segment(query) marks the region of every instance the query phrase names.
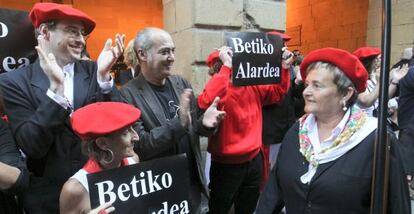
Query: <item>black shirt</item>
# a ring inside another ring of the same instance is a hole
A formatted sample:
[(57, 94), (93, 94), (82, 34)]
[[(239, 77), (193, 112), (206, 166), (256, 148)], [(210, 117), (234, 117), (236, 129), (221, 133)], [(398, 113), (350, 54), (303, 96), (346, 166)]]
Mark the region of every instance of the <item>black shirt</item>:
[[(179, 103), (179, 98), (175, 94), (171, 82), (167, 80), (165, 85), (161, 86), (154, 85), (150, 83), (148, 84), (150, 85), (163, 108), (167, 120), (171, 120), (179, 117), (179, 112), (180, 108)], [(195, 179), (197, 175), (195, 170), (195, 166), (191, 166), (191, 163), (196, 163), (194, 156), (190, 147), (191, 142), (188, 135), (184, 135), (179, 143), (175, 144), (170, 150), (166, 151), (166, 155), (172, 155), (186, 153), (189, 163), (190, 173)]]
[(398, 101), (398, 115), (399, 125), (401, 129), (405, 129), (409, 128), (410, 124), (412, 124), (411, 120), (413, 119), (412, 115), (414, 115), (414, 83), (413, 85), (414, 77), (414, 67), (410, 67), (410, 68), (407, 74), (400, 80), (399, 85), (399, 89), (400, 95)]

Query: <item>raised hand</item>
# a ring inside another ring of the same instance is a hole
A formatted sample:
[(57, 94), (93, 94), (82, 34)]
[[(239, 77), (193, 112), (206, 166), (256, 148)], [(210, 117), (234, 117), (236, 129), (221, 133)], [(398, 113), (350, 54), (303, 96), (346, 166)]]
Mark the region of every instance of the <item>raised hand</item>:
[(40, 65), (43, 71), (46, 75), (50, 81), (50, 85), (49, 89), (55, 93), (60, 95), (63, 96), (64, 94), (64, 76), (63, 72), (61, 68), (58, 64), (54, 55), (54, 54), (50, 53), (46, 53), (47, 49), (46, 43), (44, 37), (40, 34), (37, 39), (38, 40), (38, 44), (35, 48), (38, 54), (39, 58)]
[(223, 111), (218, 110), (217, 107), (220, 100), (220, 98), (218, 97), (216, 97), (211, 105), (206, 110), (204, 113), (204, 115), (202, 121), (203, 126), (207, 127), (208, 128), (214, 128), (218, 126), (220, 122), (224, 119), (225, 115), (225, 112)]
[(184, 89), (183, 93), (181, 94), (180, 103), (179, 116), (180, 114), (180, 120), (182, 127), (187, 128), (191, 122), (190, 105), (191, 96), (192, 90), (190, 89)]
[(112, 39), (108, 38), (105, 44), (103, 49), (100, 54), (97, 60), (97, 65), (98, 77), (100, 81), (105, 82), (103, 81), (108, 81), (110, 78), (110, 70), (113, 64), (116, 62), (117, 58), (121, 56), (124, 50), (124, 42), (125, 36), (123, 33), (122, 35), (116, 34), (115, 42), (115, 46), (112, 46)]
[(216, 50), (220, 51), (219, 52), (219, 57), (223, 64), (230, 68), (232, 68), (232, 60), (233, 52), (231, 48), (226, 46), (224, 46)]
[(294, 60), (294, 54), (287, 49), (287, 47), (283, 47), (282, 50), (282, 68), (286, 69), (290, 69), (290, 67)]
[(399, 68), (392, 69), (391, 72), (391, 81), (395, 83), (398, 83), (408, 72), (409, 68), (408, 64), (405, 64)]

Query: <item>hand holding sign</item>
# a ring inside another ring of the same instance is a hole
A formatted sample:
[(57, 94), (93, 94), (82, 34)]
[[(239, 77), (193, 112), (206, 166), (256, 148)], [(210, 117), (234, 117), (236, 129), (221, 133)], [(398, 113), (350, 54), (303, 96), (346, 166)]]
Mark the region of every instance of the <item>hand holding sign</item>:
[(108, 203), (110, 202), (106, 203), (90, 211), (88, 214), (106, 214), (111, 213), (116, 210), (115, 209), (112, 205), (112, 203)]
[(228, 66), (226, 67), (232, 68), (232, 62), (233, 52), (231, 48), (226, 46), (224, 46), (218, 49), (219, 53), (220, 60), (222, 61), (223, 65)]
[(290, 67), (294, 60), (294, 54), (287, 49), (287, 47), (283, 47), (285, 48), (282, 48), (282, 67), (285, 69), (290, 69)]
[(37, 39), (38, 41), (38, 46), (35, 47), (38, 53), (39, 57), (40, 65), (42, 69), (48, 78), (50, 82), (50, 86), (49, 89), (55, 93), (59, 95), (64, 96), (64, 75), (62, 70), (59, 65), (58, 65), (55, 57), (53, 53), (48, 53), (48, 50), (44, 36), (40, 35), (39, 35)]

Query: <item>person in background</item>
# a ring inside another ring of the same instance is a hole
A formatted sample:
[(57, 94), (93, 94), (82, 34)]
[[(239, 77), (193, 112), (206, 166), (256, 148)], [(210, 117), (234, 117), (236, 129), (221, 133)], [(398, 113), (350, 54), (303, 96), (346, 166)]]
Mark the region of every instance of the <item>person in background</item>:
[(405, 48), (401, 54), (400, 60), (395, 64), (392, 67), (392, 69), (397, 68), (401, 68), (403, 65), (408, 64), (409, 64), (412, 57), (412, 52), (413, 54), (412, 48)]
[[(369, 47), (360, 47), (352, 53), (361, 61), (368, 73), (367, 88), (365, 92), (358, 95), (358, 105), (366, 111), (369, 116), (373, 116), (377, 117), (378, 105), (378, 101), (380, 84), (379, 79), (380, 81), (381, 61), (381, 50), (377, 48)], [(397, 86), (401, 78), (407, 73), (408, 69), (408, 65), (404, 65), (400, 68), (397, 68), (392, 70), (390, 74), (390, 79), (388, 93), (390, 98), (392, 98), (397, 90)]]
[(414, 45), (412, 48), (412, 56), (409, 63), (409, 67), (414, 66)]
[[(303, 94), (305, 101), (305, 114), (291, 127), (283, 141), (280, 150), (277, 163), (261, 196), (256, 210), (256, 214), (273, 213), (278, 213), (285, 205), (287, 214), (294, 213), (310, 213), (327, 214), (344, 213), (367, 214), (370, 209), (373, 154), (376, 135), (377, 119), (369, 116), (355, 104), (357, 100), (358, 94), (365, 92), (368, 74), (358, 58), (346, 51), (334, 48), (324, 48), (308, 53), (301, 65), (301, 75), (306, 86)], [(392, 137), (390, 156), (390, 173), (388, 187), (388, 214), (410, 214), (410, 202), (398, 146), (396, 139)]]
[(130, 80), (139, 75), (140, 68), (136, 54), (134, 50), (133, 44), (134, 44), (132, 39), (128, 44), (125, 50), (124, 55), (124, 63), (128, 66), (126, 70), (120, 70), (118, 75), (116, 75), (118, 79), (116, 82), (121, 86), (125, 84)]
[(224, 118), (225, 112), (217, 110), (218, 97), (204, 113), (198, 112), (195, 100), (189, 82), (179, 75), (173, 75), (172, 67), (175, 60), (175, 46), (169, 33), (159, 28), (145, 28), (138, 32), (134, 42), (134, 46), (141, 69), (140, 74), (121, 88), (121, 94), (124, 102), (130, 103), (141, 110), (142, 116), (134, 128), (139, 136), (140, 142), (135, 144), (135, 151), (143, 161), (185, 153), (187, 156), (190, 179), (190, 205), (191, 213), (206, 212), (201, 206), (201, 201), (207, 200), (208, 195), (202, 165), (202, 160), (200, 148), (199, 135), (207, 136), (213, 133), (220, 122)]
[(96, 62), (81, 60), (81, 53), (85, 46), (85, 40), (95, 27), (95, 21), (83, 12), (67, 5), (51, 3), (36, 3), (28, 15), (34, 27), (38, 43), (36, 48), (39, 58), (32, 64), (1, 75), (0, 86), (3, 92), (6, 110), (14, 139), (27, 158), (27, 166), (31, 174), (29, 190), (22, 194), (22, 201), (26, 212), (33, 213), (59, 213), (59, 194), (65, 181), (83, 166), (88, 158), (81, 153), (79, 137), (74, 134), (69, 122), (70, 116), (73, 111), (87, 104), (102, 100), (110, 100), (112, 96), (116, 96), (117, 92), (110, 75), (110, 68), (117, 58), (122, 54), (124, 46), (123, 42), (124, 36), (116, 35), (116, 45), (112, 47), (112, 40), (108, 39)]
[(138, 142), (139, 138), (132, 126), (139, 118), (141, 113), (138, 109), (128, 104), (117, 102), (99, 102), (88, 105), (77, 110), (73, 114), (71, 120), (73, 130), (82, 140), (82, 150), (89, 158), (86, 164), (64, 184), (60, 196), (60, 213), (86, 213), (91, 210), (89, 196), (89, 190), (87, 174), (95, 173), (106, 170), (134, 164), (139, 162), (139, 158), (133, 149), (134, 143)]
[[(297, 49), (293, 54), (292, 65), (289, 65), (290, 77), (290, 86), (288, 91), (283, 100), (279, 103), (264, 106), (262, 109), (263, 113), (262, 115), (263, 121), (263, 143), (265, 147), (265, 156), (268, 157), (268, 169), (271, 170), (275, 164), (278, 151), (279, 151), (280, 144), (289, 128), (293, 125), (297, 118), (295, 109), (301, 104), (303, 110), (303, 100), (302, 96), (303, 86), (302, 82), (296, 82), (297, 72), (294, 65), (296, 58), (299, 54)], [(286, 48), (287, 46), (287, 42), (292, 39), (289, 35), (275, 31), (267, 33), (270, 35), (276, 35), (281, 37)], [(266, 176), (264, 180), (267, 180), (267, 172)]]
[(414, 81), (414, 67), (409, 67), (408, 73), (400, 80), (398, 85), (399, 87), (398, 110), (398, 116), (399, 136), (399, 140), (402, 146), (403, 161), (408, 180), (410, 185), (411, 196), (414, 200), (414, 181), (413, 177), (414, 173), (414, 116)]
[(19, 214), (23, 213), (20, 205), (16, 199), (16, 197), (26, 191), (29, 185), (30, 177), (29, 173), (27, 169), (25, 161), (21, 155), (14, 140), (7, 122), (7, 117), (4, 111), (4, 105), (2, 97), (0, 96), (0, 168), (0, 213), (8, 213)]
[(211, 154), (210, 182), (209, 185), (210, 190), (209, 213), (227, 213), (234, 202), (235, 213), (253, 213), (260, 191), (260, 186), (263, 175), (264, 168), (263, 163), (264, 156), (260, 153), (262, 145), (262, 107), (267, 104), (281, 102), (287, 92), (290, 80), (288, 68), (289, 63), (292, 59), (292, 55), (288, 50), (283, 53), (284, 60), (283, 61), (284, 66), (281, 72), (281, 83), (270, 85), (246, 86), (237, 87), (231, 83), (232, 63), (232, 50), (228, 47), (224, 46), (219, 49), (218, 54), (213, 52), (210, 56), (214, 55), (218, 56), (217, 60), (212, 62), (212, 67), (218, 68), (221, 65), (219, 72), (212, 75), (211, 79), (207, 83), (203, 91), (198, 97), (198, 105), (200, 109), (206, 109), (214, 102), (216, 97), (220, 97), (219, 108), (226, 112), (226, 116), (215, 134), (209, 137), (208, 150)]

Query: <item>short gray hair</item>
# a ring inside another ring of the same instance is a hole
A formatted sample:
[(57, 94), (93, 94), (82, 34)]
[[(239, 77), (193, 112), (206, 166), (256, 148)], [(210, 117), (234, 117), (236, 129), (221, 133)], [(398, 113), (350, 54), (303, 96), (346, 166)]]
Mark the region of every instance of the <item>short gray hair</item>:
[(340, 94), (346, 94), (348, 90), (349, 86), (350, 87), (354, 90), (354, 92), (352, 96), (348, 101), (346, 105), (349, 107), (355, 103), (358, 97), (358, 94), (356, 88), (354, 84), (345, 74), (342, 70), (333, 64), (332, 63), (324, 62), (318, 61), (320, 62), (315, 62), (310, 64), (306, 70), (306, 74), (307, 74), (312, 70), (317, 69), (321, 69), (326, 70), (333, 73), (334, 78), (333, 81), (337, 88)]
[(165, 33), (169, 34), (167, 32), (159, 28), (151, 27), (147, 27), (149, 28), (145, 28), (138, 32), (134, 40), (134, 47), (136, 52), (139, 48), (145, 51), (149, 50), (152, 46), (153, 45), (153, 41), (150, 38), (156, 33)]

